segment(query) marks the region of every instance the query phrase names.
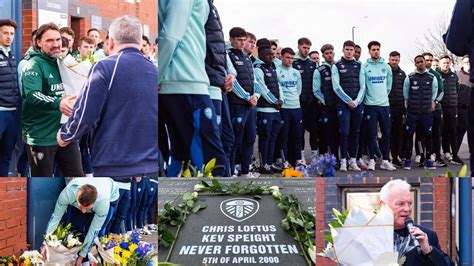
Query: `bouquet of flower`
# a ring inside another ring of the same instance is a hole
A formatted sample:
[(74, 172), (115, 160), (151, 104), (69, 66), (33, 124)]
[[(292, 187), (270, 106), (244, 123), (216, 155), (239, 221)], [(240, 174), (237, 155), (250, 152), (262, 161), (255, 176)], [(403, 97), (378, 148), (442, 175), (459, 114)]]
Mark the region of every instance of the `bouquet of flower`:
[(79, 234), (70, 230), (71, 228), (71, 224), (64, 226), (60, 223), (57, 228), (53, 232), (46, 235), (45, 238), (47, 263), (57, 263), (61, 265), (67, 265), (74, 262), (77, 257), (77, 253), (81, 250), (83, 245), (79, 240)]
[(335, 171), (336, 159), (334, 155), (330, 153), (327, 153), (322, 155), (314, 153), (311, 157), (311, 164), (306, 167), (300, 170), (303, 171), (305, 176), (309, 176), (314, 177), (314, 176), (323, 177), (335, 177)]
[(325, 237), (328, 241), (328, 245), (319, 255), (332, 259), (343, 265), (378, 265), (383, 265), (387, 266), (398, 265), (398, 253), (393, 252), (393, 212), (383, 204), (381, 208), (373, 212), (366, 211), (353, 206), (350, 212), (346, 211), (342, 213), (334, 209), (334, 219), (329, 223), (330, 235)]
[[(70, 55), (67, 56), (58, 60), (58, 64), (61, 78), (63, 83), (64, 89), (64, 96), (71, 96), (69, 95), (79, 96), (83, 88), (86, 83), (88, 74), (91, 68), (94, 61), (93, 57), (78, 58), (77, 59)], [(63, 115), (61, 119), (61, 123), (65, 123), (69, 117)]]
[(40, 266), (44, 265), (43, 256), (36, 250), (32, 250), (34, 251), (25, 251), (19, 258), (19, 266)]
[(103, 265), (117, 265), (115, 264), (134, 266), (142, 266), (155, 265), (154, 261), (157, 256), (157, 245), (139, 241), (140, 230), (135, 230), (128, 234), (122, 235), (118, 235), (112, 234), (106, 237), (96, 238), (95, 241), (98, 247), (98, 251), (103, 260)]

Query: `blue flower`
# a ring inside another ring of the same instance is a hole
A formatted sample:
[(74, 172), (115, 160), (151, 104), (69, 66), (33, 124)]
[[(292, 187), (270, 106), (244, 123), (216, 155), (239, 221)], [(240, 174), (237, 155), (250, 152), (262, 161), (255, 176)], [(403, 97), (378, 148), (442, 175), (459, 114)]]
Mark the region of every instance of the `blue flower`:
[(137, 250), (136, 248), (135, 251), (140, 259), (144, 257), (151, 251), (152, 247), (149, 243), (145, 243), (141, 242), (143, 243), (138, 244)]
[(139, 230), (135, 230), (131, 233), (130, 237), (130, 241), (135, 244), (137, 244), (141, 241), (139, 239), (140, 233), (140, 231)]
[(127, 242), (122, 242), (121, 244), (120, 242), (120, 247), (123, 249), (127, 249), (127, 251), (129, 247), (129, 243)]
[(308, 172), (313, 175), (323, 176), (328, 177), (333, 177), (335, 176), (334, 172), (334, 168), (336, 164), (336, 159), (334, 155), (330, 153), (327, 153), (323, 155), (318, 155), (316, 154), (312, 155), (311, 165), (309, 167)]

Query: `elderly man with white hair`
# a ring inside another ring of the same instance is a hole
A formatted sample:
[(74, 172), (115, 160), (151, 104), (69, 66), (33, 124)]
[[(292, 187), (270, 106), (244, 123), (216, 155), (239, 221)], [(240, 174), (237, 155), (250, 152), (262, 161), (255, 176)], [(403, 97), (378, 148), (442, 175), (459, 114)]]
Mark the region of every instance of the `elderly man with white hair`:
[[(382, 188), (380, 192), (380, 201), (391, 209), (394, 215), (394, 247), (395, 251), (399, 252), (399, 257), (405, 256), (406, 258), (404, 265), (407, 266), (424, 265), (429, 266), (434, 265), (439, 266), (454, 265), (448, 255), (442, 251), (438, 241), (437, 234), (433, 231), (416, 224), (410, 231), (405, 224), (405, 219), (411, 215), (413, 202), (411, 191), (410, 193), (411, 186), (404, 180), (397, 179), (387, 182)], [(410, 235), (414, 235), (420, 244), (420, 249), (416, 248), (413, 240)]]
[(61, 147), (77, 141), (85, 134), (92, 132), (91, 161), (95, 176), (114, 176), (125, 177), (149, 175), (155, 175), (158, 170), (158, 91), (158, 76), (157, 69), (151, 61), (143, 57), (140, 48), (143, 33), (141, 23), (137, 18), (129, 16), (123, 16), (113, 20), (109, 28), (109, 37), (108, 48), (110, 55), (93, 65), (82, 93), (75, 104), (73, 114), (57, 134), (57, 141)]

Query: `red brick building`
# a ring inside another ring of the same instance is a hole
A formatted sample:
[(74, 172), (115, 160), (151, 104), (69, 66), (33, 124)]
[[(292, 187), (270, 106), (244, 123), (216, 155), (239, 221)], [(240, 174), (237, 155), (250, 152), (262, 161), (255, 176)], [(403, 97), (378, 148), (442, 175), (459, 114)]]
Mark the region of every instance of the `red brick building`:
[(2, 177), (0, 180), (0, 256), (6, 256), (14, 254), (19, 255), (20, 252), (27, 249), (27, 182), (26, 178), (6, 178)]
[[(437, 233), (442, 250), (448, 254), (455, 261), (457, 254), (455, 240), (456, 225), (455, 219), (450, 216), (451, 207), (450, 202), (452, 183), (453, 179), (445, 178), (420, 178), (414, 177), (404, 179), (412, 186), (412, 190), (415, 194), (414, 209), (416, 213), (414, 216), (415, 222), (421, 225), (432, 229)], [(328, 229), (327, 225), (332, 216), (332, 207), (340, 210), (346, 207), (343, 205), (347, 191), (356, 191), (362, 189), (366, 191), (380, 191), (380, 188), (393, 178), (387, 177), (373, 177), (347, 176), (349, 177), (325, 178), (316, 178), (316, 249), (318, 254), (326, 245), (323, 230)], [(337, 265), (330, 260), (317, 255), (316, 266)]]
[(144, 34), (150, 37), (151, 41), (155, 39), (157, 35), (158, 27), (157, 17), (158, 11), (158, 0), (23, 0), (21, 4), (22, 6), (22, 50), (24, 53), (30, 45), (30, 40), (31, 32), (39, 27), (39, 23), (54, 22), (58, 23), (61, 27), (68, 26), (72, 28), (75, 33), (75, 44), (81, 36), (86, 36), (88, 28), (96, 28), (100, 30), (102, 39), (105, 39), (107, 30), (112, 20), (117, 17), (123, 15), (130, 15), (138, 17), (144, 26)]

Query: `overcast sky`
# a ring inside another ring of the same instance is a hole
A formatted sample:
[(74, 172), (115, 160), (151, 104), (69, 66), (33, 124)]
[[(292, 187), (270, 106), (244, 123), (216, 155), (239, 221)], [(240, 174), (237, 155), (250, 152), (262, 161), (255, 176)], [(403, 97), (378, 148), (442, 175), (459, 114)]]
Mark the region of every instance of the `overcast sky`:
[(415, 46), (416, 37), (422, 38), (424, 34), (435, 27), (435, 22), (443, 19), (449, 22), (455, 0), (400, 0), (394, 1), (380, 0), (346, 1), (312, 0), (214, 0), (215, 5), (219, 11), (224, 28), (225, 37), (228, 41), (230, 27), (239, 26), (255, 34), (259, 38), (278, 39), (281, 46), (296, 48), (298, 38), (305, 36), (313, 42), (312, 50), (319, 50), (324, 43), (332, 43), (335, 47), (336, 59), (342, 55), (342, 42), (352, 39), (352, 27), (357, 26), (354, 30), (355, 36), (355, 42), (361, 46), (363, 50), (361, 59), (365, 62), (368, 56), (367, 43), (372, 40), (380, 41), (382, 56), (387, 58), (390, 51), (396, 50), (400, 52), (402, 64), (410, 66), (412, 59), (418, 52)]

